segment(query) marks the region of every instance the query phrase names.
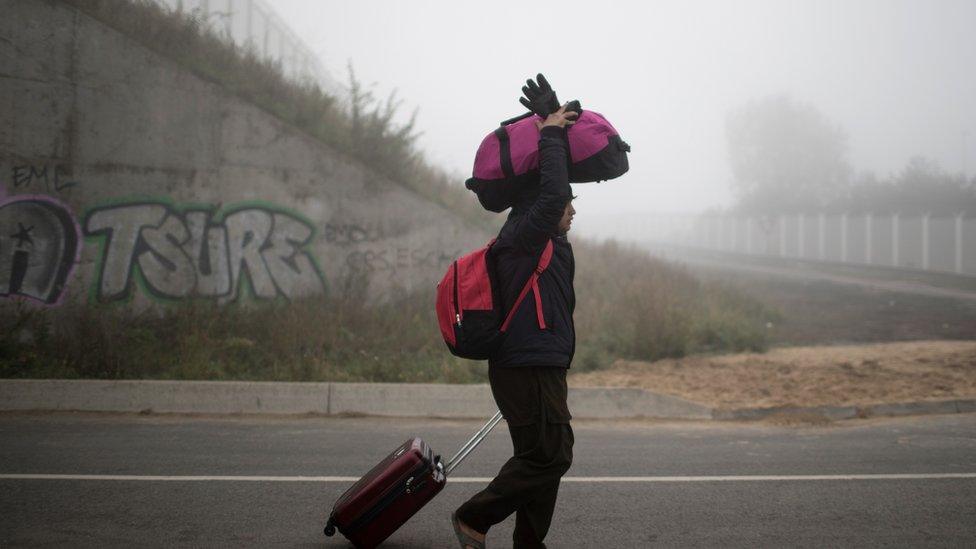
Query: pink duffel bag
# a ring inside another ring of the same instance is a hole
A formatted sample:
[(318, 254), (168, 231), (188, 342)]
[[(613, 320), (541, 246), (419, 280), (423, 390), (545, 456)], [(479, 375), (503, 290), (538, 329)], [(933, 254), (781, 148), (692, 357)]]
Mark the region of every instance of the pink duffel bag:
[[(492, 211), (501, 212), (512, 205), (520, 187), (537, 183), (539, 176), (539, 153), (538, 146), (539, 132), (535, 123), (542, 118), (529, 112), (521, 117), (504, 122), (483, 140), (477, 152), (472, 177), (466, 181), (466, 187), (476, 193), (483, 207)], [(627, 154), (630, 150), (629, 145), (623, 141), (614, 127), (601, 114), (584, 109), (578, 118), (576, 123), (567, 130), (570, 154), (569, 179), (571, 183), (597, 182), (615, 178), (627, 172), (629, 168)]]

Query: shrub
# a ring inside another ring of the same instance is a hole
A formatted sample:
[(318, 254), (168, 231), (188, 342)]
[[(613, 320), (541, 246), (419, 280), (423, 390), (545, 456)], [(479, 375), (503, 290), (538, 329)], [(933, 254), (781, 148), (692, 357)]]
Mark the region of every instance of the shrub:
[[(345, 296), (317, 297), (289, 303), (274, 302), (221, 305), (209, 302), (162, 305), (156, 310), (136, 311), (128, 308), (94, 304), (70, 304), (57, 309), (41, 309), (19, 301), (6, 304), (0, 317), (0, 377), (28, 377), (342, 381), (471, 383), (486, 381), (486, 363), (454, 359), (441, 340), (433, 307), (433, 288), (426, 287), (372, 307), (362, 307), (362, 293), (353, 287)], [(718, 284), (703, 284), (682, 269), (611, 242), (600, 245), (576, 242), (577, 344), (575, 367), (588, 371), (605, 367), (618, 358), (651, 360), (697, 353), (765, 349), (765, 322), (776, 317), (755, 301)]]

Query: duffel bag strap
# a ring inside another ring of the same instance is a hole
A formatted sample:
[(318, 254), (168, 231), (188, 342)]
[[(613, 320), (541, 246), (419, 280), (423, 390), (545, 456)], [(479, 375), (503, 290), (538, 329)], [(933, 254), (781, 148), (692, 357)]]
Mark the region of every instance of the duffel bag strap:
[(514, 178), (515, 176), (511, 155), (511, 150), (510, 139), (506, 128), (503, 126), (495, 130), (494, 133), (499, 142), (500, 165), (506, 178)]

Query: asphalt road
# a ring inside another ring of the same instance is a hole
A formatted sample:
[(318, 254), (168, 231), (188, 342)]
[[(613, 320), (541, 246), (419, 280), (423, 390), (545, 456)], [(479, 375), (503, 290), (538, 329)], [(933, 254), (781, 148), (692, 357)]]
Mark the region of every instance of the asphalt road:
[[(737, 546), (976, 546), (976, 424), (976, 414), (846, 422), (824, 427), (787, 427), (759, 424), (676, 422), (576, 422), (575, 461), (563, 486), (548, 543), (550, 547)], [(75, 414), (0, 414), (0, 547), (35, 546), (349, 546), (340, 538), (325, 539), (320, 530), (335, 498), (351, 483), (347, 480), (294, 480), (295, 476), (357, 477), (411, 434), (422, 434), (436, 449), (448, 455), (478, 427), (476, 422), (361, 418), (229, 418)], [(457, 472), (445, 490), (385, 544), (389, 547), (454, 547), (448, 515), (498, 469), (511, 449), (503, 423)], [(511, 519), (489, 532), (490, 545), (510, 547)], [(178, 480), (150, 480), (146, 476), (180, 476)], [(108, 475), (96, 481), (78, 475)]]

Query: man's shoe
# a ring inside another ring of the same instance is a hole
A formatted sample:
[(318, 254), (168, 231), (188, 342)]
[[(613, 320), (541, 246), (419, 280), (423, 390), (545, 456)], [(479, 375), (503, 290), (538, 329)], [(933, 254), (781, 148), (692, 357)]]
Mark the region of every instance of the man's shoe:
[(455, 511), (451, 517), (453, 529), (462, 549), (485, 549), (485, 543), (474, 539), (467, 534), (461, 529), (460, 522)]

